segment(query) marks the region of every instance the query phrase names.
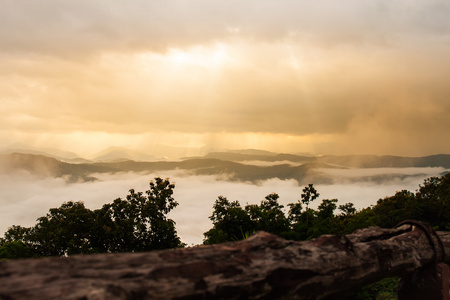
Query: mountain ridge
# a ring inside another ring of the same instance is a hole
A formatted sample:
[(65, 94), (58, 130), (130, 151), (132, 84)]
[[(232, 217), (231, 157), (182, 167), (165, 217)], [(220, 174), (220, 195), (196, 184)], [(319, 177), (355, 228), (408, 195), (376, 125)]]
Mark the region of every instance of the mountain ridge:
[[(406, 157), (365, 155), (361, 156), (327, 156), (314, 158), (287, 154), (280, 154), (277, 158), (286, 161), (302, 162), (298, 166), (285, 163), (265, 166), (245, 164), (245, 160), (237, 161), (214, 158), (217, 154), (200, 157), (194, 157), (179, 161), (159, 161), (147, 162), (127, 160), (112, 162), (68, 163), (48, 156), (31, 154), (13, 153), (11, 154), (0, 154), (0, 173), (7, 174), (19, 174), (24, 172), (37, 177), (53, 177), (64, 178), (69, 182), (97, 180), (93, 174), (132, 172), (147, 174), (166, 171), (183, 171), (193, 175), (226, 175), (229, 180), (256, 182), (273, 178), (284, 180), (294, 179), (298, 182), (309, 182), (331, 183), (337, 175), (328, 174), (323, 170), (332, 169), (383, 168), (440, 167), (446, 169), (450, 168), (450, 155), (445, 154), (414, 158)], [(385, 174), (385, 178), (405, 178), (419, 175), (397, 174)], [(375, 176), (360, 176), (362, 180), (382, 180), (383, 176), (379, 174)], [(270, 159), (265, 156), (255, 155), (259, 159)], [(254, 154), (245, 158), (255, 158)], [(234, 158), (243, 159), (242, 155)]]
[[(232, 161), (246, 161), (257, 160), (270, 162), (279, 161), (289, 161), (298, 163), (305, 162), (316, 162), (333, 164), (347, 167), (366, 168), (393, 167), (439, 167), (450, 168), (450, 154), (439, 154), (426, 156), (416, 157), (385, 155), (370, 155), (366, 154), (360, 155), (344, 155), (340, 156), (336, 155), (312, 156), (302, 156), (293, 154), (283, 153), (272, 155), (252, 155), (241, 153), (219, 152), (211, 152), (204, 156), (198, 156), (194, 158), (214, 158)], [(188, 157), (191, 159), (195, 157)]]

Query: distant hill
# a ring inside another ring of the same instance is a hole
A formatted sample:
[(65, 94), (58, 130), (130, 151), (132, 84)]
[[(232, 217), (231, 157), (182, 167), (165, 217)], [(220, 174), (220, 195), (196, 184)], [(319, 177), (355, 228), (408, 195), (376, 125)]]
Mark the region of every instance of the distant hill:
[(433, 155), (422, 157), (381, 156), (371, 155), (357, 155), (337, 156), (333, 155), (319, 156), (303, 156), (291, 154), (277, 154), (273, 155), (237, 153), (235, 152), (213, 152), (201, 157), (196, 157), (208, 159), (213, 158), (231, 161), (241, 162), (246, 161), (265, 161), (269, 162), (282, 161), (288, 161), (298, 163), (310, 163), (315, 162), (345, 167), (360, 168), (374, 168), (389, 167), (394, 168), (417, 167), (437, 167), (450, 168), (450, 155), (446, 154)]
[(120, 161), (132, 160), (139, 161), (153, 161), (160, 159), (152, 155), (145, 154), (137, 151), (130, 150), (126, 148), (120, 147), (109, 147), (95, 154), (93, 160), (98, 161), (103, 161), (107, 162)]
[(328, 156), (318, 157), (317, 160), (321, 162), (357, 168), (374, 168), (389, 167), (394, 168), (417, 167), (439, 167), (450, 168), (450, 155), (440, 154), (441, 155), (436, 155), (421, 157), (411, 157), (389, 156), (361, 155), (339, 156)]
[(225, 152), (232, 153), (237, 153), (251, 155), (257, 155), (274, 156), (278, 154), (278, 153), (268, 151), (264, 150), (252, 149), (243, 149), (239, 150), (230, 150)]
[(59, 160), (68, 162), (77, 163), (87, 163), (90, 161), (77, 155), (76, 153), (67, 151), (62, 151), (57, 149), (49, 148), (39, 149), (20, 143), (15, 143), (0, 149), (0, 154), (8, 154), (17, 153), (30, 154), (41, 155), (55, 158)]
[(39, 155), (19, 153), (12, 153), (10, 154), (0, 154), (0, 174), (30, 175), (43, 178), (45, 177), (64, 178), (69, 182), (94, 180), (95, 178), (89, 176), (93, 173), (104, 173), (113, 172), (117, 171), (106, 166), (97, 166), (92, 164), (80, 163), (68, 163), (49, 157), (43, 155)]
[(289, 161), (298, 163), (301, 162), (312, 162), (317, 161), (317, 157), (301, 156), (290, 154), (278, 154), (274, 153), (266, 154), (253, 154), (237, 152), (211, 152), (204, 156), (200, 157), (194, 157), (196, 158), (217, 159), (240, 162), (247, 161), (264, 161), (268, 162), (285, 161)]
[[(302, 184), (313, 182), (318, 183), (332, 183), (337, 177), (322, 171), (326, 169), (378, 168), (433, 167), (450, 168), (450, 155), (438, 155), (414, 158), (408, 157), (362, 155), (356, 156), (334, 156), (312, 157), (299, 156), (288, 154), (266, 155), (257, 155), (238, 153), (224, 153), (217, 152), (198, 158), (191, 158), (180, 161), (165, 161), (143, 162), (128, 160), (109, 162), (83, 163), (68, 163), (49, 157), (41, 155), (17, 153), (5, 154), (0, 154), (0, 174), (27, 174), (38, 177), (52, 177), (63, 178), (70, 182), (95, 180), (93, 173), (102, 173), (137, 172), (147, 174), (164, 171), (182, 170), (192, 175), (223, 175), (230, 180), (256, 182), (273, 178), (278, 178), (284, 180), (293, 179)], [(355, 181), (372, 181), (381, 182), (396, 179), (403, 179), (416, 176), (423, 176), (423, 174), (399, 174), (388, 174), (366, 175), (358, 177), (346, 177), (346, 180)], [(245, 164), (245, 160), (283, 161), (301, 162), (300, 166), (283, 163), (265, 166)]]

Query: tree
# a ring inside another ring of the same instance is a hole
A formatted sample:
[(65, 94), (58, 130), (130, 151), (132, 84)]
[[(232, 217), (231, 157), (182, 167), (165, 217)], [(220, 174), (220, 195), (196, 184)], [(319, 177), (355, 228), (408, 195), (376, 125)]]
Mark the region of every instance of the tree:
[(344, 232), (349, 223), (354, 217), (357, 212), (357, 210), (355, 207), (353, 203), (346, 203), (342, 205), (337, 206), (341, 213), (335, 217), (334, 228), (335, 232), (341, 234)]
[(281, 235), (290, 229), (289, 222), (283, 211), (284, 206), (278, 203), (279, 194), (273, 193), (266, 196), (259, 205), (254, 204), (248, 205), (243, 209), (238, 201), (231, 202), (226, 198), (220, 195), (213, 206), (213, 214), (209, 217), (213, 223), (213, 228), (204, 233), (205, 239), (203, 244), (211, 244), (220, 243), (228, 241), (242, 240), (254, 232), (259, 230)]
[(4, 233), (4, 238), (0, 238), (0, 259), (5, 259), (28, 258), (41, 256), (40, 255), (30, 240), (30, 236), (32, 232), (32, 227), (24, 227), (17, 225), (13, 225)]
[(420, 185), (419, 191), (415, 194), (416, 204), (415, 209), (417, 213), (417, 218), (426, 222), (437, 228), (439, 230), (450, 230), (450, 172), (445, 175), (440, 177), (432, 177), (425, 180), (423, 185)]
[(343, 213), (339, 216), (341, 216), (344, 218), (348, 218), (354, 215), (356, 212), (357, 211), (353, 203), (346, 203), (342, 205), (337, 206), (339, 207), (337, 208)]
[(234, 201), (230, 202), (226, 197), (219, 196), (213, 206), (213, 213), (209, 218), (213, 224), (213, 228), (203, 234), (205, 235), (204, 244), (213, 244), (236, 240), (240, 240), (246, 237), (250, 233), (254, 232), (256, 229), (256, 223), (250, 217), (247, 211), (243, 209), (238, 201)]
[(64, 203), (58, 208), (54, 208), (50, 209), (46, 216), (38, 218), (38, 222), (31, 231), (29, 238), (30, 242), (34, 245), (41, 256), (56, 256), (77, 254), (90, 253), (94, 252), (91, 242), (91, 232), (94, 222), (94, 215), (92, 211), (86, 208), (82, 202), (77, 202), (69, 201)]
[(6, 233), (4, 238), (0, 240), (0, 257), (7, 258), (72, 255), (76, 254), (110, 252), (129, 252), (171, 248), (183, 246), (175, 230), (175, 222), (167, 218), (167, 214), (179, 204), (173, 198), (173, 190), (175, 186), (166, 179), (157, 178), (150, 182), (150, 189), (144, 193), (136, 192), (132, 189), (126, 199), (117, 198), (112, 203), (106, 204), (100, 209), (93, 211), (86, 208), (82, 202), (66, 201), (58, 208), (51, 208), (45, 216), (38, 218), (37, 223), (34, 227), (28, 228), (17, 226), (10, 227)]
[(314, 187), (313, 184), (310, 184), (303, 189), (303, 193), (301, 195), (302, 203), (306, 205), (306, 210), (310, 209), (308, 208), (310, 203), (320, 196), (320, 195)]
[(300, 201), (295, 202), (297, 203), (292, 203), (288, 204), (289, 210), (288, 215), (288, 219), (291, 224), (294, 224), (300, 222), (302, 213), (302, 209), (303, 209), (302, 205)]
[(386, 228), (390, 228), (394, 227), (399, 223), (404, 220), (409, 219), (414, 219), (418, 216), (415, 208), (416, 206), (415, 201), (416, 203), (415, 195), (407, 190), (398, 191), (394, 196), (386, 197), (377, 201), (377, 205), (372, 209), (376, 217), (376, 225)]
[(313, 238), (318, 237), (324, 234), (332, 233), (337, 234), (337, 229), (335, 225), (336, 221), (335, 219), (334, 212), (337, 207), (338, 199), (324, 199), (318, 207), (317, 216), (313, 221), (313, 227), (312, 225), (313, 230), (308, 238)]
[(306, 205), (306, 213), (307, 211), (306, 218), (306, 226), (309, 227), (309, 212), (308, 214), (309, 208), (309, 204), (313, 201), (318, 197), (320, 196), (320, 195), (314, 187), (313, 184), (310, 184), (303, 189), (303, 193), (301, 195), (301, 199), (302, 203)]
[(283, 211), (284, 206), (278, 203), (279, 194), (273, 193), (266, 196), (265, 199), (261, 201), (260, 205), (248, 205), (244, 208), (249, 215), (251, 220), (256, 223), (256, 230), (261, 231), (259, 230), (279, 235), (289, 230), (289, 222), (285, 215)]
[(365, 228), (372, 226), (376, 226), (377, 225), (376, 221), (377, 221), (374, 211), (373, 207), (368, 207), (356, 212), (355, 214), (350, 217), (348, 217), (345, 221), (343, 228), (340, 232), (339, 234), (348, 234), (353, 232), (358, 229)]
[(21, 241), (23, 242), (27, 240), (30, 233), (32, 229), (28, 227), (23, 227), (19, 225), (12, 225), (12, 226), (8, 228), (4, 235), (4, 239), (6, 242), (17, 241)]
[(95, 246), (108, 252), (127, 252), (146, 251), (179, 247), (183, 246), (175, 230), (175, 222), (171, 219), (167, 219), (167, 214), (178, 205), (173, 196), (173, 192), (175, 185), (170, 183), (169, 179), (163, 179), (156, 177), (154, 182), (150, 182), (150, 189), (143, 193), (131, 189), (125, 200), (118, 198), (111, 203), (105, 205), (99, 210), (95, 212), (97, 220), (96, 226), (103, 235), (97, 237)]
[(21, 241), (11, 241), (7, 242), (2, 242), (0, 245), (0, 260), (3, 259), (11, 259), (26, 258), (30, 258), (35, 256), (33, 249), (27, 244)]
[(136, 247), (135, 243), (134, 234), (136, 224), (136, 220), (134, 216), (137, 212), (128, 201), (118, 198), (111, 203), (105, 204), (101, 209), (94, 211), (96, 216), (95, 229), (95, 238), (93, 239), (95, 248), (99, 249), (99, 252), (130, 252)]

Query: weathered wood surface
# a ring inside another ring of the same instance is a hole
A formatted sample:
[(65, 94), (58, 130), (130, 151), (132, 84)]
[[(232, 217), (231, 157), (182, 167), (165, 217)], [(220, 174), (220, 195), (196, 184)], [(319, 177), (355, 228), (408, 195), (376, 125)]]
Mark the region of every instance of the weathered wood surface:
[(403, 225), (395, 229), (368, 228), (343, 237), (328, 235), (304, 242), (288, 241), (261, 231), (245, 241), (175, 250), (159, 251), (144, 253), (106, 254), (10, 261), (0, 261), (0, 299), (185, 299), (318, 299), (333, 298), (342, 293), (386, 277), (407, 275), (423, 266), (433, 264), (438, 260), (449, 261), (450, 245), (450, 234), (442, 232), (438, 233), (447, 254), (435, 254), (440, 251), (421, 225)]

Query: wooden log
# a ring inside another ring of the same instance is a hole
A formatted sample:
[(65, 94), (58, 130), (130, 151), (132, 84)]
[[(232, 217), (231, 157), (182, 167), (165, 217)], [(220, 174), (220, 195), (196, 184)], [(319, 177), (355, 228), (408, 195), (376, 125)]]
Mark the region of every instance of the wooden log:
[(302, 242), (289, 241), (261, 231), (244, 241), (206, 246), (142, 253), (105, 254), (9, 261), (0, 261), (0, 299), (171, 299), (321, 299), (330, 298), (386, 277), (407, 275), (420, 268), (434, 263), (438, 260), (449, 261), (450, 245), (450, 234), (438, 233), (446, 252), (439, 253), (438, 246), (423, 226), (406, 224), (394, 229), (367, 228), (346, 236), (326, 235), (313, 240)]

